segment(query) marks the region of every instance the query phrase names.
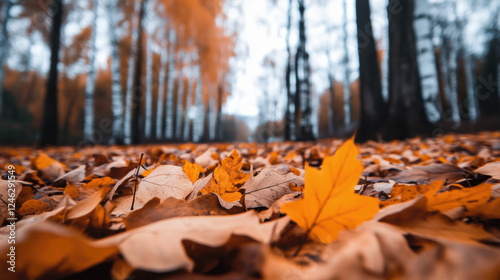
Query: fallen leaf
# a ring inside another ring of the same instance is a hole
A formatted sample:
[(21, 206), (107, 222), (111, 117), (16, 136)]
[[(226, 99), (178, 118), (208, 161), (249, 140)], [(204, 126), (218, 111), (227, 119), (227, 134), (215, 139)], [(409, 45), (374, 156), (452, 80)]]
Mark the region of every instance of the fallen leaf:
[(342, 145), (332, 157), (325, 157), (321, 170), (306, 165), (304, 194), (304, 198), (284, 205), (280, 208), (309, 235), (324, 243), (329, 243), (337, 239), (339, 231), (347, 229), (353, 229), (363, 222), (373, 217), (379, 209), (377, 199), (370, 197), (354, 194), (354, 189), (363, 171), (362, 163), (356, 159), (358, 152), (352, 137)]
[(463, 206), (469, 209), (474, 207), (477, 205), (485, 203), (491, 198), (491, 185), (487, 184), (482, 184), (471, 188), (455, 189), (446, 191), (436, 194), (436, 191), (439, 190), (438, 186), (426, 193), (425, 195), (428, 199), (427, 205), (428, 209), (433, 210), (444, 212), (452, 209), (458, 207)]
[(37, 157), (32, 159), (32, 164), (34, 169), (39, 170), (46, 176), (51, 180), (53, 180), (64, 175), (64, 166), (59, 162), (50, 157), (47, 154), (43, 153), (39, 153), (41, 154)]
[(206, 194), (210, 192), (216, 193), (218, 195), (224, 200), (228, 202), (232, 202), (237, 201), (241, 198), (242, 195), (234, 185), (230, 179), (229, 175), (222, 167), (217, 167), (213, 173), (213, 177), (208, 184), (208, 185), (201, 189), (201, 194)]
[(257, 176), (253, 176), (248, 179), (242, 188), (245, 190), (245, 206), (247, 209), (252, 208), (264, 207), (269, 208), (273, 203), (286, 194), (295, 192), (289, 187), (291, 183), (300, 186), (304, 184), (304, 178), (296, 175), (292, 172), (288, 166), (283, 165), (281, 166), (276, 166), (264, 168)]
[(495, 179), (500, 180), (500, 161), (496, 161), (498, 162), (491, 162), (486, 164), (479, 168), (473, 171), (480, 174), (488, 175)]
[(162, 203), (158, 198), (152, 199), (141, 208), (130, 213), (124, 220), (127, 230), (137, 228), (160, 220), (177, 217), (192, 216), (226, 215), (229, 214), (220, 204), (216, 195), (212, 193), (209, 193), (188, 202), (171, 197), (166, 198)]
[(134, 268), (157, 272), (165, 272), (183, 269), (192, 270), (194, 265), (191, 259), (186, 254), (181, 240), (187, 240), (213, 247), (220, 246), (226, 243), (232, 235), (238, 235), (247, 236), (261, 243), (268, 244), (279, 236), (282, 230), (290, 221), (286, 217), (278, 220), (261, 224), (255, 212), (246, 212), (241, 214), (226, 216), (180, 217), (160, 221), (129, 231), (96, 241), (96, 245), (109, 247), (118, 246), (123, 258)]
[(44, 212), (51, 211), (52, 207), (49, 203), (42, 201), (34, 199), (32, 199), (25, 202), (18, 211), (19, 215), (23, 216), (36, 214), (40, 214)]
[(183, 171), (182, 167), (167, 165), (162, 165), (155, 168), (155, 170), (148, 176), (144, 178), (138, 186), (136, 200), (143, 203), (146, 203), (153, 198), (157, 197), (162, 201), (168, 197), (173, 197), (179, 199), (184, 199), (190, 193), (191, 193), (194, 187), (188, 176)]
[(199, 179), (201, 173), (205, 172), (204, 171), (202, 167), (195, 163), (194, 164), (188, 161), (187, 160), (183, 167), (183, 171), (186, 173), (193, 184)]
[(237, 185), (242, 185), (250, 178), (250, 174), (245, 173), (241, 172), (241, 168), (243, 163), (242, 159), (236, 150), (233, 150), (230, 156), (222, 160), (220, 167), (226, 171), (232, 184)]
[(6, 270), (11, 266), (6, 259), (10, 251), (10, 246), (7, 241), (7, 235), (0, 235), (0, 268), (3, 272), (2, 279), (52, 279), (59, 278), (79, 272), (92, 267), (105, 261), (117, 255), (118, 251), (116, 245), (97, 245), (77, 231), (49, 221), (39, 221), (20, 228), (16, 227), (15, 260), (15, 273)]
[(390, 194), (390, 198), (384, 201), (381, 201), (380, 204), (383, 207), (393, 204), (408, 201), (417, 197), (418, 195), (426, 193), (432, 190), (439, 190), (443, 185), (443, 181), (436, 181), (429, 184), (416, 185), (414, 184), (395, 184)]
[(464, 178), (464, 175), (469, 174), (465, 170), (458, 167), (454, 165), (448, 164), (430, 164), (432, 165), (420, 166), (416, 166), (410, 169), (402, 171), (398, 175), (391, 178), (393, 180), (399, 183), (416, 183), (420, 185), (427, 181), (434, 181), (447, 180), (449, 183)]

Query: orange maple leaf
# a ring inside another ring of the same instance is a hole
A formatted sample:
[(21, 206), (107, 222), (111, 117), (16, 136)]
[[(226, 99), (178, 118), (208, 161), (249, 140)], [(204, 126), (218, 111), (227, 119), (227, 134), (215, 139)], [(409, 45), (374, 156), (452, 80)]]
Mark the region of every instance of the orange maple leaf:
[(351, 138), (338, 149), (334, 156), (328, 156), (324, 159), (321, 170), (306, 165), (305, 176), (304, 198), (284, 205), (280, 208), (285, 213), (305, 231), (306, 235), (324, 243), (330, 243), (338, 238), (338, 233), (342, 230), (355, 228), (363, 222), (371, 218), (378, 212), (379, 206), (376, 198), (358, 195), (354, 193), (354, 188), (363, 172), (363, 166), (357, 159), (358, 151), (354, 143), (354, 138)]

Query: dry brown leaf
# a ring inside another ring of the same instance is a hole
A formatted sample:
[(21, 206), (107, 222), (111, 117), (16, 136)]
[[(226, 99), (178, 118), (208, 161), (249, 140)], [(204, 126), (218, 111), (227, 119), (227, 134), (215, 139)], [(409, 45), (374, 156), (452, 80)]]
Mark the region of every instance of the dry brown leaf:
[(283, 196), (295, 192), (290, 188), (290, 184), (294, 184), (300, 186), (304, 184), (304, 178), (296, 175), (292, 172), (289, 167), (285, 165), (277, 166), (264, 168), (256, 177), (252, 176), (245, 184), (242, 188), (245, 190), (245, 206), (247, 209), (252, 208), (264, 207), (269, 208), (272, 204)]
[(226, 216), (182, 217), (159, 221), (136, 229), (119, 234), (96, 241), (96, 245), (111, 247), (118, 246), (121, 253), (126, 261), (134, 268), (157, 272), (165, 272), (183, 269), (192, 270), (194, 263), (188, 258), (182, 245), (182, 240), (188, 240), (208, 246), (214, 247), (224, 245), (232, 235), (240, 235), (247, 236), (261, 243), (268, 244), (276, 238), (289, 221), (287, 217), (274, 221), (261, 224), (255, 212), (246, 212), (241, 214)]
[(0, 268), (2, 272), (2, 279), (17, 279), (21, 280), (28, 279), (52, 279), (59, 278), (79, 272), (92, 267), (105, 261), (117, 255), (118, 251), (115, 245), (95, 245), (95, 243), (76, 231), (52, 222), (46, 221), (38, 221), (25, 226), (21, 228), (16, 228), (15, 261), (15, 268), (16, 272), (12, 273), (7, 270), (10, 265), (7, 261), (7, 255), (10, 251), (10, 246), (7, 241), (7, 235), (0, 235)]
[(479, 168), (473, 171), (480, 174), (488, 175), (495, 179), (500, 180), (500, 161), (496, 161), (498, 162), (491, 162), (486, 164)]
[(157, 197), (162, 201), (168, 197), (173, 197), (179, 199), (184, 199), (187, 195), (191, 193), (194, 187), (188, 176), (183, 171), (182, 167), (167, 165), (162, 165), (155, 168), (155, 170), (148, 176), (143, 179), (139, 185), (137, 191), (137, 196), (136, 198), (138, 202), (146, 203), (153, 198)]
[(170, 197), (169, 197), (162, 202), (157, 198), (152, 199), (147, 203), (142, 208), (132, 212), (124, 219), (125, 225), (128, 230), (140, 227), (160, 220), (177, 217), (192, 216), (224, 215), (229, 214), (220, 204), (216, 195), (212, 193), (209, 193), (188, 202)]
[(64, 166), (59, 162), (53, 159), (46, 154), (44, 153), (39, 153), (41, 154), (37, 157), (32, 159), (32, 164), (34, 169), (39, 170), (46, 176), (51, 180), (53, 180), (64, 175)]

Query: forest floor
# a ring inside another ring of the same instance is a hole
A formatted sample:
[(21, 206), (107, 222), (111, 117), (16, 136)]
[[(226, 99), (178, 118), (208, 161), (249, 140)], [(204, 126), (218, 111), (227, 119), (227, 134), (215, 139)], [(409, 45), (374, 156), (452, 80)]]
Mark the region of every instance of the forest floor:
[(423, 279), (500, 279), (500, 132), (489, 133), (446, 135), (431, 139), (410, 139), (405, 141), (373, 142), (355, 145), (352, 140), (326, 140), (315, 142), (155, 145), (120, 147), (101, 146), (79, 150), (74, 147), (34, 148), (1, 148), (0, 153), (0, 223), (0, 279), (147, 279)]

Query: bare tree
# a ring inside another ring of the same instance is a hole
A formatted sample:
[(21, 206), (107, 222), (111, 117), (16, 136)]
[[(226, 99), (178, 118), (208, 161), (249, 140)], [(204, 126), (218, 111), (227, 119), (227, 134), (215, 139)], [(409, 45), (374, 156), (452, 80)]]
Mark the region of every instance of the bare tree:
[(3, 101), (3, 89), (4, 69), (5, 59), (7, 58), (8, 48), (8, 30), (7, 28), (10, 17), (10, 12), (12, 5), (12, 0), (6, 0), (2, 6), (1, 14), (2, 18), (0, 36), (0, 116), (2, 115)]
[(112, 139), (111, 143), (116, 144), (123, 144), (123, 105), (122, 88), (120, 80), (120, 58), (118, 50), (119, 49), (118, 42), (118, 38), (116, 30), (117, 25), (116, 14), (116, 4), (114, 0), (108, 0), (107, 6), (109, 30), (109, 34), (111, 49), (111, 76), (112, 84), (111, 91), (113, 123), (112, 128)]
[(39, 142), (40, 146), (52, 145), (56, 145), (58, 140), (58, 68), (60, 44), (63, 10), (63, 0), (52, 0), (51, 10), (52, 18), (52, 25), (50, 35), (50, 48), (51, 52), (49, 73), (46, 86), (46, 90), (44, 106), (44, 111), (42, 119), (41, 134)]
[(359, 56), (360, 78), (361, 122), (356, 137), (358, 141), (365, 141), (371, 139), (376, 139), (380, 128), (385, 120), (386, 116), (386, 112), (385, 103), (382, 94), (380, 75), (378, 64), (377, 54), (370, 16), (371, 12), (369, 0), (356, 0), (356, 10), (358, 50)]
[(421, 81), (422, 93), (425, 107), (428, 119), (431, 123), (435, 123), (441, 119), (441, 112), (439, 100), (439, 91), (438, 76), (436, 68), (436, 63), (433, 49), (432, 38), (432, 19), (430, 6), (428, 0), (419, 0), (415, 2), (415, 15), (414, 26), (417, 49), (417, 54), (419, 70)]
[(96, 45), (96, 41), (98, 10), (98, 0), (92, 0), (94, 19), (93, 17), (90, 45), (88, 57), (89, 65), (89, 70), (87, 74), (87, 78), (85, 90), (85, 102), (84, 125), (84, 139), (91, 141), (93, 140), (92, 137), (94, 126), (94, 99), (95, 77), (95, 67)]

